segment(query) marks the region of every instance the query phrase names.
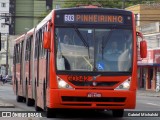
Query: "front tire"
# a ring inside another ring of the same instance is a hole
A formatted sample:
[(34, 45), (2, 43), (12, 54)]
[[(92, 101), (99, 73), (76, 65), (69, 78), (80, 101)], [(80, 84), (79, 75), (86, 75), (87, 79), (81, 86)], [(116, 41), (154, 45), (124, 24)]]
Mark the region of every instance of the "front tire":
[(18, 95), (18, 81), (16, 79), (16, 101), (19, 102), (23, 102), (24, 98), (23, 97)]
[(56, 118), (57, 111), (54, 109), (48, 108), (47, 106), (46, 111), (46, 117), (49, 118)]
[(123, 117), (124, 111), (124, 109), (120, 109), (116, 110), (112, 110), (113, 117)]
[(38, 111), (42, 111), (42, 109), (38, 106), (37, 105), (37, 92), (35, 88), (35, 109), (38, 113)]
[(33, 106), (34, 104), (34, 100), (30, 98), (28, 98), (28, 92), (27, 81), (26, 83), (26, 105), (29, 106)]
[(18, 96), (17, 94), (16, 98), (17, 102), (23, 102), (24, 98), (22, 96)]

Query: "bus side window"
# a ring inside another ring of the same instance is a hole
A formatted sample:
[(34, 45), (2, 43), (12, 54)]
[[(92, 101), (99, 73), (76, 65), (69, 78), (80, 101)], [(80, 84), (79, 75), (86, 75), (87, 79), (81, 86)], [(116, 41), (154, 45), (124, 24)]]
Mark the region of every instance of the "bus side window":
[(17, 62), (18, 64), (20, 61), (20, 46), (19, 48), (20, 45), (19, 44), (21, 43), (17, 44), (17, 54), (18, 52), (17, 56), (18, 55), (17, 59), (18, 57)]
[(14, 45), (13, 57), (13, 65), (15, 65), (15, 58), (16, 60), (15, 54), (16, 54), (15, 50), (15, 46)]
[(31, 58), (31, 51), (32, 47), (31, 49), (31, 43), (33, 39), (33, 36), (31, 36), (29, 40), (29, 61)]
[(35, 48), (35, 53), (34, 58), (37, 59), (38, 53), (38, 42), (39, 36), (38, 38), (38, 33), (36, 33)]
[(17, 43), (15, 46), (15, 65), (17, 62)]
[(18, 44), (16, 44), (16, 63), (18, 63)]
[(41, 44), (42, 48), (42, 57), (45, 57), (45, 50), (43, 46), (43, 40), (44, 42), (43, 38), (44, 32), (46, 27), (43, 27), (42, 30), (41, 39), (42, 37), (42, 46)]
[(42, 30), (40, 28), (39, 33), (39, 58), (42, 58)]
[(25, 52), (25, 61), (29, 60), (28, 59), (28, 39), (27, 39)]

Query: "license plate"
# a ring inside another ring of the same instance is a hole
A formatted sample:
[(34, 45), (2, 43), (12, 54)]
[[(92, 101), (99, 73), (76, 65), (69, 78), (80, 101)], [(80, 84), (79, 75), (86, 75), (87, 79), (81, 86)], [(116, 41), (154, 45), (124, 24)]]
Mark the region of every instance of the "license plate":
[(102, 97), (101, 93), (97, 93), (91, 92), (92, 93), (88, 93), (87, 97)]

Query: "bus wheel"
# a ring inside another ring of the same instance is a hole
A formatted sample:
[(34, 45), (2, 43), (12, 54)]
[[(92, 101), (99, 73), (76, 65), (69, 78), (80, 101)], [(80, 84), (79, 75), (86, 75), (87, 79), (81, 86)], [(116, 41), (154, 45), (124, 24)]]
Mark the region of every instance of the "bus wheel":
[(28, 98), (28, 94), (26, 94), (26, 105), (29, 106), (33, 106), (34, 104), (34, 100), (30, 98)]
[(18, 95), (18, 84), (16, 79), (16, 101), (19, 102), (23, 102), (24, 98), (23, 97)]
[(46, 92), (45, 83), (44, 81), (43, 88), (43, 101), (44, 111), (46, 111)]
[(23, 102), (24, 98), (22, 96), (18, 96), (17, 94), (16, 98), (17, 102)]
[(30, 98), (28, 98), (28, 90), (26, 86), (26, 105), (29, 106), (33, 106), (34, 104), (34, 100)]
[(26, 102), (27, 106), (33, 106), (34, 104), (34, 100), (30, 98), (26, 98)]
[(46, 117), (49, 118), (56, 118), (56, 110), (54, 109), (48, 108), (47, 106), (46, 111)]
[(35, 101), (35, 109), (38, 113), (38, 111), (42, 111), (42, 109), (38, 106), (37, 105)]
[(115, 110), (112, 110), (113, 117), (123, 117), (124, 111), (124, 109), (119, 109)]

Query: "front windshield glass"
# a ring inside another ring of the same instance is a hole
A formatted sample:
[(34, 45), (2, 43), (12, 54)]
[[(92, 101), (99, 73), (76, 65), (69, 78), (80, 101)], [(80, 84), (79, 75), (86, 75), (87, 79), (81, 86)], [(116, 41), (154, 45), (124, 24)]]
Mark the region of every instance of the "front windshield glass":
[(56, 28), (55, 38), (56, 42), (56, 62), (57, 70), (76, 71), (85, 71), (83, 72), (89, 71), (110, 72), (127, 72), (131, 71), (132, 63), (131, 65), (132, 59), (132, 32), (131, 30), (123, 29), (111, 29), (79, 28)]

